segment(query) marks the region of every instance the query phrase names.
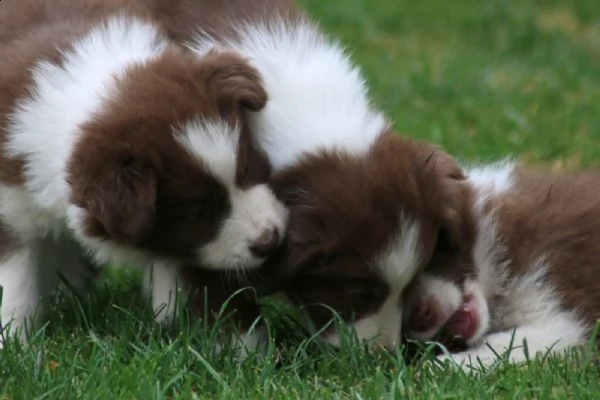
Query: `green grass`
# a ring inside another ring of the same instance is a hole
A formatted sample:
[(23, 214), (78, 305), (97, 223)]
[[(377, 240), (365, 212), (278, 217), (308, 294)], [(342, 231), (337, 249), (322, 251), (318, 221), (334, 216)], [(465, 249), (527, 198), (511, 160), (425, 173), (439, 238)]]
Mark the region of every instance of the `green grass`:
[[(557, 168), (586, 166), (600, 158), (600, 3), (596, 0), (551, 1), (449, 0), (302, 0), (304, 7), (330, 32), (347, 44), (371, 84), (374, 98), (394, 121), (399, 133), (436, 142), (462, 160), (487, 160), (516, 154), (529, 162), (549, 164)], [(575, 352), (565, 360), (550, 358), (518, 367), (504, 365), (477, 378), (449, 370), (431, 371), (416, 363), (407, 366), (401, 353), (368, 352), (351, 340), (339, 350), (293, 335), (276, 348), (270, 347), (265, 358), (252, 357), (241, 363), (235, 362), (227, 348), (222, 355), (214, 354), (212, 342), (218, 331), (208, 332), (196, 324), (180, 321), (180, 334), (156, 327), (139, 295), (139, 277), (126, 271), (106, 277), (91, 300), (80, 302), (68, 295), (58, 297), (47, 329), (26, 348), (10, 342), (0, 354), (0, 399), (131, 399), (138, 398), (263, 399), (328, 398), (367, 399), (392, 398), (439, 399), (446, 398), (501, 399), (600, 398), (600, 380), (597, 365), (586, 363), (583, 353)], [(273, 328), (273, 332), (280, 337), (285, 330)]]

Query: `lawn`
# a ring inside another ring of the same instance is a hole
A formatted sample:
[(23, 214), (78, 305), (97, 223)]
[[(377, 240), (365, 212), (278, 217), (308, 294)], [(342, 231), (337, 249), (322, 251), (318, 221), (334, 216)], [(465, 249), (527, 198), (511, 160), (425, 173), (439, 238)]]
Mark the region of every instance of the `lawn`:
[[(302, 4), (327, 31), (342, 39), (364, 70), (374, 97), (390, 117), (401, 134), (433, 141), (464, 161), (487, 160), (518, 154), (525, 162), (549, 164), (552, 168), (574, 168), (592, 164), (600, 155), (600, 4), (599, 0), (545, 1), (519, 0), (301, 0)], [(477, 378), (449, 370), (431, 371), (416, 363), (406, 364), (401, 353), (369, 352), (351, 341), (337, 351), (315, 340), (305, 340), (282, 327), (285, 320), (273, 318), (273, 333), (279, 338), (287, 336), (276, 349), (271, 345), (265, 358), (250, 356), (245, 362), (236, 362), (227, 349), (219, 355), (213, 353), (212, 339), (219, 332), (209, 332), (181, 318), (179, 334), (153, 326), (150, 314), (139, 295), (139, 276), (132, 272), (117, 271), (104, 278), (90, 301), (79, 301), (68, 293), (57, 297), (48, 328), (26, 348), (10, 343), (0, 354), (0, 399), (152, 399), (156, 398), (251, 399), (341, 398), (354, 399), (405, 398), (428, 399), (454, 398), (501, 399), (600, 398), (600, 376), (597, 364), (586, 363), (583, 352), (575, 352), (565, 360), (549, 358), (518, 367), (503, 365)]]

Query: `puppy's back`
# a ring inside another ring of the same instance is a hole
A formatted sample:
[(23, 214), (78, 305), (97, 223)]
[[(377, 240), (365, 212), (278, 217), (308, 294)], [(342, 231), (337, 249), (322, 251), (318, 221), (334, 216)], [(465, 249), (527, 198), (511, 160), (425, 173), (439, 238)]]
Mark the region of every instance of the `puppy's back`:
[(502, 205), (498, 211), (499, 230), (512, 260), (512, 272), (518, 276), (541, 264), (547, 268), (548, 279), (545, 283), (551, 283), (556, 293), (569, 309), (577, 310), (588, 322), (600, 318), (600, 287), (597, 282), (600, 272), (600, 170), (595, 169), (577, 173), (557, 173), (551, 174), (534, 171), (518, 171), (513, 188), (507, 192), (501, 201)]
[(19, 0), (21, 1), (8, 2), (0, 7), (0, 44), (5, 45), (11, 40), (25, 36), (33, 29), (37, 29), (43, 26), (51, 26), (57, 24), (66, 24), (75, 25), (79, 22), (90, 21), (105, 17), (110, 14), (123, 13), (140, 17), (150, 17), (144, 0)]
[(154, 20), (159, 21), (172, 39), (181, 42), (186, 42), (194, 38), (195, 34), (201, 29), (210, 35), (218, 38), (235, 34), (234, 27), (245, 22), (262, 21), (275, 16), (288, 20), (298, 19), (301, 15), (293, 0), (133, 0), (139, 3), (145, 3), (152, 14)]

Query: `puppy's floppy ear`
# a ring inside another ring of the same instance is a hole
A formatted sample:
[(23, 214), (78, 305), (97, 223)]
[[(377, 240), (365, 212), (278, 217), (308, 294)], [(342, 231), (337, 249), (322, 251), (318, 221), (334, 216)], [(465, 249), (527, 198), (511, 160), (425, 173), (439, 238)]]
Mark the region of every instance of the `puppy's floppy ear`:
[(262, 79), (258, 71), (251, 66), (244, 58), (230, 51), (210, 51), (203, 59), (203, 64), (204, 78), (208, 88), (216, 97), (220, 107), (221, 113), (227, 114), (233, 110), (237, 111), (238, 107), (241, 106), (253, 111), (259, 111), (264, 107), (267, 101), (267, 94), (263, 86)]
[(77, 205), (87, 210), (89, 216), (96, 225), (100, 224), (101, 230), (98, 226), (93, 230), (103, 232), (117, 242), (138, 243), (144, 240), (154, 227), (157, 189), (157, 175), (153, 168), (142, 160), (126, 152), (122, 152), (108, 156), (104, 152), (105, 160), (99, 160), (92, 156), (90, 162), (76, 163), (72, 164), (72, 172), (69, 180), (72, 187), (72, 202)]
[(430, 205), (436, 211), (437, 217), (441, 226), (442, 234), (451, 247), (457, 247), (461, 245), (470, 231), (469, 208), (469, 191), (466, 182), (466, 175), (456, 160), (448, 154), (432, 145), (423, 145), (420, 150), (418, 156), (424, 172), (420, 177), (420, 181), (425, 187), (425, 191), (432, 201)]
[(255, 275), (258, 281), (254, 286), (261, 295), (267, 295), (287, 289), (294, 279), (306, 269), (314, 265), (321, 254), (321, 248), (318, 241), (314, 240), (315, 220), (312, 216), (314, 209), (308, 202), (310, 198), (306, 196), (305, 183), (301, 174), (288, 171), (284, 173), (275, 174), (270, 182), (279, 200), (283, 202), (287, 208), (289, 213), (285, 236), (282, 243)]

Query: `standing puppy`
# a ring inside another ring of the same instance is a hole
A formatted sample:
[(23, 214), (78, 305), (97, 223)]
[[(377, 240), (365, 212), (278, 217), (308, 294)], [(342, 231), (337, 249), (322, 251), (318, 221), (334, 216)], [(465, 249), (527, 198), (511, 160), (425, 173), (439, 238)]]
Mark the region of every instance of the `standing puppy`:
[(151, 0), (153, 16), (175, 40), (186, 45), (201, 58), (213, 51), (234, 51), (246, 58), (262, 75), (269, 100), (265, 108), (255, 113), (248, 113), (249, 127), (272, 163), (274, 172), (271, 182), (278, 196), (290, 210), (289, 224), (283, 244), (262, 271), (262, 291), (284, 290), (307, 312), (317, 328), (324, 328), (325, 339), (337, 345), (339, 338), (329, 324), (333, 310), (354, 326), (360, 338), (374, 338), (382, 345), (391, 346), (399, 341), (401, 324), (401, 291), (428, 260), (440, 230), (453, 239), (459, 230), (456, 207), (463, 204), (461, 193), (455, 189), (463, 176), (459, 166), (448, 156), (429, 145), (400, 138), (394, 134), (384, 116), (370, 104), (364, 80), (338, 43), (329, 39), (288, 0), (229, 0), (218, 2), (206, 0)]
[(498, 356), (510, 351), (508, 357), (511, 362), (518, 363), (549, 352), (559, 354), (570, 347), (585, 343), (600, 314), (600, 288), (594, 280), (600, 272), (600, 250), (596, 247), (600, 237), (600, 203), (598, 199), (600, 172), (596, 170), (577, 173), (551, 174), (523, 169), (511, 163), (503, 163), (471, 170), (465, 183), (471, 192), (468, 211), (464, 216), (472, 230), (464, 242), (469, 244), (456, 253), (440, 249), (427, 269), (407, 291), (406, 329), (408, 337), (420, 340), (439, 338), (447, 344), (467, 347), (466, 351), (449, 355), (450, 359), (467, 369), (471, 366), (491, 366)]
[[(37, 316), (38, 300), (48, 296), (59, 272), (75, 277), (82, 268), (80, 245), (99, 263), (112, 262), (168, 265), (186, 262), (214, 270), (256, 268), (277, 244), (285, 225), (285, 211), (265, 184), (250, 181), (247, 172), (255, 150), (245, 138), (249, 133), (241, 109), (260, 110), (268, 100), (257, 72), (244, 59), (229, 52), (214, 52), (198, 58), (169, 43), (158, 27), (142, 18), (145, 13), (128, 2), (94, 1), (54, 0), (25, 0), (0, 6), (0, 127), (0, 285), (4, 288), (0, 316), (2, 325), (24, 337), (24, 324)], [(242, 160), (240, 153), (251, 155)]]

